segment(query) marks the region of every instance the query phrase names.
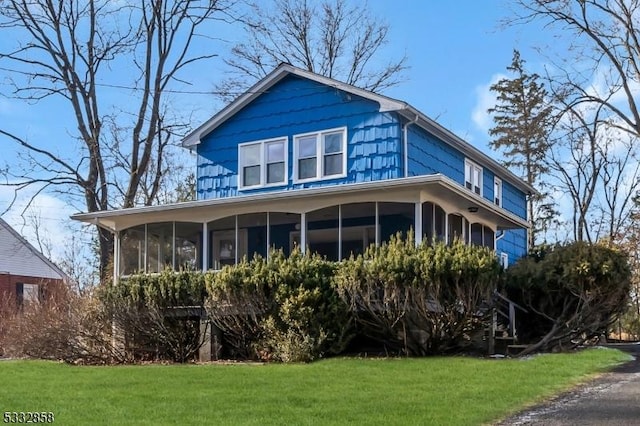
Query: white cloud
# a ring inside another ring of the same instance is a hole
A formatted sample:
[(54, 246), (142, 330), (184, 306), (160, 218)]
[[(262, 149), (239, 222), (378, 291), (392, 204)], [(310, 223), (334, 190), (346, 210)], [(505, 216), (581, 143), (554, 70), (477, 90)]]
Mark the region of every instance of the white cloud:
[(476, 105), (472, 111), (472, 119), (477, 128), (483, 132), (488, 134), (488, 132), (492, 125), (492, 120), (491, 115), (486, 111), (490, 108), (494, 107), (496, 103), (496, 95), (490, 89), (491, 86), (502, 79), (507, 78), (507, 76), (500, 73), (498, 73), (493, 75), (488, 83), (476, 86), (475, 91), (477, 99)]
[(30, 242), (34, 247), (39, 248), (36, 226), (40, 236), (40, 240), (49, 246), (51, 250), (50, 254), (53, 260), (59, 260), (63, 258), (66, 244), (81, 228), (70, 220), (69, 216), (76, 211), (63, 200), (52, 195), (43, 193), (36, 195), (37, 188), (29, 188), (19, 192), (10, 210), (4, 213), (14, 198), (14, 189), (3, 185), (0, 189), (0, 212), (4, 220)]

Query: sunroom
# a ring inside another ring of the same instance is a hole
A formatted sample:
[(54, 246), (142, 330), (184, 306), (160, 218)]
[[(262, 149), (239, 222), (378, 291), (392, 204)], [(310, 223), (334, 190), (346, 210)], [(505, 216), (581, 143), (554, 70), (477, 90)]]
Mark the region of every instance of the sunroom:
[(527, 221), (469, 191), (443, 174), (396, 179), (383, 182), (370, 182), (245, 195), (234, 197), (75, 215), (74, 219), (104, 227), (114, 233), (114, 279), (136, 273), (157, 273), (166, 268), (216, 270), (255, 255), (268, 256), (270, 249), (281, 249), (287, 254), (296, 246), (336, 261), (361, 253), (371, 244), (380, 245), (399, 232), (405, 234), (413, 228), (416, 245), (423, 240), (438, 239), (449, 242), (458, 237), (468, 243), (493, 248), (504, 230), (527, 228)]

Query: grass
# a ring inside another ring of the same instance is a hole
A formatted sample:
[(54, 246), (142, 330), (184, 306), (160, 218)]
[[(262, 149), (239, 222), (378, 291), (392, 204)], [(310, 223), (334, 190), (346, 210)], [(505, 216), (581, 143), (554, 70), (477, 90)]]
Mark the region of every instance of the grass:
[(331, 359), (310, 364), (228, 365), (166, 365), (87, 367), (40, 361), (0, 361), (0, 414), (4, 411), (54, 411), (55, 423), (64, 425), (105, 424), (228, 424), (239, 425), (290, 424), (393, 424), (474, 425), (492, 422), (532, 403), (550, 396), (629, 358), (618, 350), (594, 349), (572, 354), (544, 355), (522, 360), (488, 360), (456, 357), (411, 359)]

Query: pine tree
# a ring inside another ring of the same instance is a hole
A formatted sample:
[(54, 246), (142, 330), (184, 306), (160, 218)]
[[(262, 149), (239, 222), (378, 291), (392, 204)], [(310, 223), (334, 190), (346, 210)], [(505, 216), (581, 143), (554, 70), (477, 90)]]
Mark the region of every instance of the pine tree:
[(530, 185), (538, 189), (540, 193), (529, 196), (527, 202), (527, 212), (531, 225), (528, 235), (529, 250), (536, 245), (536, 236), (548, 228), (557, 214), (552, 203), (546, 202), (547, 196), (543, 192), (544, 184), (541, 178), (548, 170), (544, 162), (550, 147), (549, 142), (552, 108), (547, 102), (547, 92), (537, 74), (528, 74), (524, 67), (525, 61), (521, 59), (519, 51), (514, 50), (512, 64), (506, 68), (514, 77), (502, 79), (489, 88), (497, 94), (497, 104), (487, 111), (493, 115), (494, 127), (489, 130), (489, 134), (494, 138), (490, 143), (491, 148), (502, 152), (505, 166), (514, 170)]

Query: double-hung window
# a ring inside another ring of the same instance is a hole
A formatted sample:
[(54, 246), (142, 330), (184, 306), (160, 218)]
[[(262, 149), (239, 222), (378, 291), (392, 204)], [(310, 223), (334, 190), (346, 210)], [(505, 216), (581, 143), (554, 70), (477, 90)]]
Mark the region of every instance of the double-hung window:
[(241, 189), (252, 188), (264, 186), (280, 185), (286, 183), (287, 176), (286, 171), (287, 147), (287, 138), (279, 138), (269, 140), (245, 143), (239, 145), (239, 185)]
[(294, 136), (294, 177), (296, 181), (316, 180), (344, 176), (346, 173), (346, 128), (342, 128)]
[(482, 178), (483, 172), (481, 167), (474, 163), (468, 160), (465, 160), (465, 184), (466, 188), (474, 192), (479, 195), (482, 195)]
[(502, 181), (500, 178), (496, 177), (494, 179), (494, 202), (497, 206), (502, 207)]

